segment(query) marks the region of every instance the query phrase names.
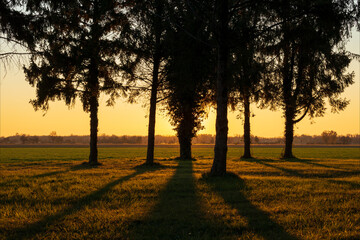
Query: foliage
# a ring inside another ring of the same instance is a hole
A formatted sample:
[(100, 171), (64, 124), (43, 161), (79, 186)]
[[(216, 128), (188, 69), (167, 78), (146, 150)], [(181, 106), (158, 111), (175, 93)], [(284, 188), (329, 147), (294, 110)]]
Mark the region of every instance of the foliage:
[(323, 141), (327, 144), (335, 144), (336, 142), (337, 134), (336, 132), (331, 130), (332, 131), (325, 131), (321, 134)]
[(236, 107), (243, 108), (244, 103), (243, 99), (245, 94), (253, 102), (258, 102), (262, 88), (261, 81), (266, 69), (266, 62), (265, 55), (260, 53), (265, 43), (265, 34), (261, 34), (260, 32), (264, 23), (263, 19), (265, 15), (264, 8), (261, 1), (250, 3), (245, 5), (240, 13), (233, 16), (231, 20), (231, 38), (230, 42), (231, 48), (229, 70), (233, 89), (230, 93), (229, 103), (234, 111)]
[[(128, 47), (138, 59), (138, 63), (133, 70), (128, 73), (132, 76), (127, 83), (131, 86), (128, 100), (131, 104), (140, 100), (146, 100), (145, 105), (149, 105), (150, 94), (153, 86), (157, 89), (157, 97), (156, 101), (160, 102), (166, 98), (166, 86), (164, 82), (165, 72), (163, 68), (166, 63), (166, 50), (165, 41), (167, 34), (167, 25), (168, 20), (167, 13), (167, 1), (159, 0), (155, 1), (149, 0), (134, 4), (129, 10), (129, 19), (131, 22), (132, 26), (136, 26), (128, 43)], [(158, 72), (158, 81), (155, 86), (154, 85), (154, 65), (155, 61), (159, 61)]]
[(28, 46), (32, 46), (34, 42), (34, 37), (29, 29), (30, 24), (34, 21), (33, 16), (22, 11), (18, 11), (17, 8), (21, 8), (23, 1), (21, 0), (0, 0), (0, 40), (4, 39), (7, 41), (16, 43), (22, 45)]
[(174, 0), (171, 19), (172, 28), (168, 32), (167, 46), (168, 50), (168, 61), (165, 67), (166, 73), (166, 80), (168, 88), (167, 110), (171, 119), (171, 123), (176, 131), (179, 139), (191, 139), (195, 136), (197, 131), (202, 129), (201, 122), (206, 116), (206, 106), (212, 101), (211, 92), (214, 75), (213, 69), (214, 63), (213, 48), (203, 43), (203, 41), (209, 42), (211, 33), (206, 28), (207, 23), (203, 21), (200, 16), (194, 14), (191, 4)]
[(267, 51), (274, 59), (273, 71), (267, 79), (271, 81), (271, 85), (265, 85), (266, 89), (274, 91), (270, 98), (263, 99), (270, 102), (273, 108), (276, 104), (285, 109), (286, 105), (293, 109), (292, 122), (296, 123), (300, 121), (307, 115), (311, 117), (324, 116), (326, 105), (324, 99), (328, 98), (333, 112), (341, 111), (348, 105), (349, 101), (339, 97), (345, 88), (353, 83), (354, 73), (345, 74), (345, 71), (351, 60), (350, 56), (344, 49), (344, 40), (349, 37), (351, 28), (356, 20), (356, 6), (352, 0), (344, 1), (297, 1), (279, 2), (274, 8), (273, 16), (277, 17), (278, 27), (274, 28), (274, 33), (275, 40), (269, 41)]
[(27, 79), (32, 86), (36, 86), (37, 92), (37, 98), (31, 102), (36, 109), (48, 110), (49, 101), (64, 100), (70, 107), (78, 96), (81, 100), (85, 111), (90, 111), (90, 96), (98, 96), (101, 91), (110, 94), (109, 105), (113, 104), (121, 86), (118, 81), (122, 70), (132, 67), (124, 63), (124, 54), (120, 54), (123, 44), (123, 38), (130, 26), (124, 11), (127, 3), (120, 3), (111, 0), (94, 2), (85, 0), (83, 1), (61, 2), (61, 3), (46, 1), (41, 5), (33, 7), (33, 11), (42, 17), (43, 24), (37, 27), (36, 37), (37, 43), (35, 47), (42, 55), (33, 55), (29, 67), (24, 68)]

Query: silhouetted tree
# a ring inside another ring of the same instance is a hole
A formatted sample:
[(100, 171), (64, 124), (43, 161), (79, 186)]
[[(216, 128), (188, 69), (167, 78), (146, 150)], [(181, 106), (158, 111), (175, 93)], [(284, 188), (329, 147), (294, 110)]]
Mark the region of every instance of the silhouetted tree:
[(345, 74), (345, 70), (350, 62), (349, 56), (344, 49), (342, 43), (349, 35), (350, 28), (354, 22), (357, 13), (355, 4), (352, 0), (342, 1), (305, 1), (295, 0), (293, 1), (275, 1), (274, 14), (277, 18), (278, 26), (274, 32), (275, 39), (268, 48), (276, 62), (272, 78), (272, 85), (267, 88), (274, 90), (271, 100), (272, 104), (283, 108), (285, 119), (285, 147), (284, 158), (293, 158), (292, 147), (294, 131), (292, 127), (307, 115), (311, 117), (323, 116), (325, 112), (325, 103), (324, 98), (328, 98), (333, 111), (343, 110), (349, 102), (339, 97), (346, 87), (353, 83), (353, 74)]
[(192, 4), (182, 1), (178, 1), (177, 5), (173, 6), (171, 20), (172, 27), (169, 31), (167, 40), (168, 48), (168, 60), (165, 69), (167, 74), (166, 78), (168, 91), (167, 108), (171, 119), (171, 123), (175, 128), (180, 146), (180, 159), (191, 159), (191, 144), (193, 138), (198, 130), (202, 129), (201, 122), (206, 116), (205, 106), (210, 102), (211, 98), (210, 90), (211, 86), (211, 80), (213, 73), (212, 62), (213, 56), (212, 51), (212, 47), (202, 42), (209, 42), (210, 33), (206, 28), (207, 22), (202, 20), (191, 9)]
[(337, 141), (335, 142), (342, 144), (350, 144), (351, 142), (351, 135), (349, 134), (345, 136), (339, 136)]
[(215, 18), (216, 26), (214, 30), (214, 35), (216, 39), (217, 63), (216, 93), (216, 133), (214, 155), (214, 159), (211, 171), (211, 175), (224, 175), (226, 172), (227, 140), (228, 132), (228, 120), (227, 116), (228, 98), (228, 69), (229, 47), (228, 39), (229, 35), (229, 22), (230, 18), (229, 9), (230, 9), (229, 0), (215, 0)]
[(134, 101), (133, 99), (146, 92), (150, 92), (149, 111), (148, 139), (147, 144), (147, 149), (146, 164), (150, 165), (153, 164), (154, 158), (155, 129), (156, 115), (156, 109), (159, 98), (159, 91), (161, 91), (163, 85), (161, 75), (162, 63), (165, 59), (165, 49), (164, 38), (166, 34), (166, 17), (165, 13), (166, 9), (166, 1), (162, 0), (147, 0), (136, 3), (131, 10), (131, 15), (134, 16), (134, 23), (139, 31), (137, 35), (134, 39), (134, 43), (132, 47), (134, 52), (141, 60), (137, 66), (134, 76), (136, 83), (130, 96), (130, 102)]
[[(250, 1), (214, 0), (214, 21), (212, 21), (214, 27), (212, 27), (214, 39), (216, 43), (217, 61), (216, 72), (217, 70), (216, 89), (216, 130), (215, 151), (213, 164), (211, 170), (211, 175), (224, 175), (226, 171), (227, 140), (228, 132), (227, 109), (229, 102), (229, 92), (231, 86), (229, 82), (230, 76), (229, 59), (234, 48), (238, 39), (234, 38), (236, 30), (236, 22), (240, 22), (242, 24), (249, 24), (249, 22), (241, 21), (243, 16), (245, 20), (244, 14), (254, 2)], [(249, 14), (259, 14), (251, 10)], [(260, 1), (255, 4), (261, 4), (266, 1)], [(250, 50), (250, 48), (243, 47), (243, 50)], [(247, 53), (243, 52), (241, 54), (245, 55)], [(246, 59), (252, 59), (250, 57)]]
[(90, 149), (89, 164), (94, 165), (98, 164), (97, 142), (99, 94), (103, 92), (110, 95), (108, 104), (113, 104), (115, 97), (118, 97), (121, 86), (117, 80), (121, 75), (121, 71), (133, 67), (127, 60), (127, 55), (123, 48), (126, 39), (125, 35), (130, 31), (130, 25), (125, 12), (131, 1), (101, 0), (83, 0), (79, 1), (41, 1), (37, 4), (31, 6), (30, 10), (42, 18), (43, 23), (40, 28), (36, 28), (36, 48), (42, 55), (32, 55), (30, 66), (25, 68), (26, 78), (31, 85), (36, 87), (37, 98), (31, 101), (35, 109), (41, 109), (46, 111), (49, 107), (49, 101), (64, 100), (67, 105), (72, 106), (77, 96), (82, 100), (84, 112), (90, 112)]
[(255, 102), (259, 99), (260, 85), (260, 81), (262, 77), (262, 73), (265, 69), (263, 55), (259, 53), (263, 39), (259, 33), (260, 29), (260, 25), (262, 25), (261, 17), (264, 17), (263, 3), (257, 2), (245, 6), (240, 15), (233, 19), (231, 23), (233, 27), (232, 31), (233, 33), (231, 38), (233, 42), (233, 46), (230, 51), (231, 59), (230, 65), (231, 75), (233, 79), (233, 86), (230, 93), (230, 103), (234, 111), (239, 105), (243, 110), (244, 122), (243, 126), (244, 130), (244, 153), (242, 158), (251, 158), (250, 146), (251, 142), (250, 123), (250, 118), (251, 114), (250, 109), (250, 103)]
[(331, 130), (332, 131), (324, 131), (321, 135), (323, 142), (327, 144), (335, 144), (336, 142), (337, 134), (336, 132)]

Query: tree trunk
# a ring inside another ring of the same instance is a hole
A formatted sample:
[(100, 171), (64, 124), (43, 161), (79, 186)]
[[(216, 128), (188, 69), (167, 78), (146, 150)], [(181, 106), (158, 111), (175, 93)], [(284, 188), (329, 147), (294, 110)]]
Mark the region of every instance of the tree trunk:
[[(89, 98), (90, 122), (90, 146), (89, 165), (99, 165), (98, 158), (97, 140), (98, 128), (98, 109), (99, 103), (98, 105), (99, 91), (99, 72), (98, 67), (99, 61), (99, 41), (100, 37), (99, 24), (95, 23), (91, 30), (92, 44), (93, 42), (92, 51), (92, 55), (90, 59), (89, 74), (89, 83), (88, 83), (90, 94)], [(93, 16), (94, 22), (97, 22), (99, 16), (98, 5), (97, 1), (94, 5), (94, 9)]]
[(159, 70), (160, 58), (155, 53), (153, 69), (152, 84), (151, 92), (150, 107), (149, 119), (148, 134), (147, 156), (146, 160), (146, 164), (150, 164), (149, 165), (153, 164), (154, 160), (154, 149), (155, 133), (156, 111), (157, 96), (158, 84), (158, 74)]
[(89, 98), (90, 122), (90, 149), (89, 164), (92, 165), (98, 165), (98, 155), (97, 144), (98, 138), (97, 140), (98, 128), (98, 106), (99, 106), (98, 102), (99, 90), (98, 73), (97, 62), (95, 57), (91, 58), (91, 59), (89, 71), (90, 76), (89, 83), (89, 88), (90, 94)]
[(157, 98), (158, 84), (158, 80), (159, 70), (161, 58), (161, 45), (160, 47), (162, 29), (161, 24), (162, 19), (161, 18), (163, 9), (161, 2), (158, 0), (155, 3), (156, 13), (154, 21), (154, 26), (155, 42), (153, 60), (152, 86), (151, 87), (150, 110), (149, 115), (148, 136), (147, 155), (146, 160), (146, 164), (151, 165), (154, 163), (154, 151), (155, 133), (156, 111)]
[(99, 164), (98, 159), (98, 153), (97, 144), (98, 138), (97, 140), (98, 128), (98, 102), (97, 95), (93, 94), (96, 96), (91, 96), (89, 101), (90, 105), (90, 149), (89, 164), (92, 165), (97, 165)]
[(183, 115), (183, 119), (180, 122), (178, 127), (177, 128), (177, 134), (180, 146), (180, 159), (187, 160), (192, 159), (191, 152), (191, 144), (193, 135), (194, 125), (194, 117), (192, 114), (192, 104), (183, 103), (182, 106)]
[(217, 76), (216, 101), (217, 105), (216, 128), (216, 134), (214, 154), (214, 159), (213, 164), (211, 170), (211, 175), (222, 175), (226, 174), (226, 166), (227, 144), (228, 127), (227, 110), (228, 98), (227, 75), (227, 64), (228, 52), (227, 39), (228, 17), (228, 0), (217, 0), (218, 12), (218, 19), (217, 34), (218, 45)]
[(187, 160), (188, 160), (192, 159), (191, 148), (191, 138), (187, 137), (179, 137), (180, 151), (180, 159)]
[(250, 150), (251, 146), (250, 125), (250, 102), (249, 95), (246, 91), (244, 94), (244, 153), (242, 157), (243, 158), (251, 158), (251, 154)]
[(282, 157), (285, 158), (293, 158), (292, 150), (293, 136), (294, 132), (293, 131), (294, 120), (296, 101), (293, 95), (293, 83), (294, 55), (291, 49), (290, 44), (287, 44), (284, 49), (284, 57), (283, 80), (283, 84), (282, 89), (285, 108), (285, 151)]
[(294, 158), (294, 156), (292, 152), (293, 136), (294, 133), (293, 128), (294, 125), (293, 120), (294, 116), (293, 109), (291, 106), (286, 106), (285, 113), (285, 151), (283, 155), (283, 158)]

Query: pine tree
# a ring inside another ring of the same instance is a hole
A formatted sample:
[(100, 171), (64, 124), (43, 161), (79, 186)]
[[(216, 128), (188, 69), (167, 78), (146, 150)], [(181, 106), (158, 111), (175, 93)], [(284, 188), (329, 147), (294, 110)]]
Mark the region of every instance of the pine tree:
[(274, 90), (278, 93), (273, 93), (272, 106), (279, 106), (284, 110), (285, 122), (285, 150), (283, 158), (293, 158), (292, 147), (294, 131), (294, 125), (300, 121), (308, 114), (310, 118), (324, 115), (326, 107), (324, 99), (328, 98), (333, 111), (343, 110), (349, 102), (345, 99), (341, 99), (340, 95), (346, 87), (353, 83), (353, 74), (346, 74), (345, 70), (350, 62), (350, 57), (343, 47), (344, 40), (349, 36), (349, 31), (354, 22), (358, 13), (354, 2), (350, 0), (346, 1), (305, 1), (296, 0), (292, 1), (280, 1), (275, 4), (274, 8), (279, 26), (275, 31), (276, 40), (270, 44), (268, 50), (276, 60), (273, 77), (269, 88)]
[(243, 118), (244, 122), (243, 126), (244, 130), (244, 153), (242, 158), (251, 158), (250, 145), (251, 147), (250, 120), (251, 115), (250, 108), (250, 103), (258, 100), (260, 96), (261, 86), (260, 82), (261, 82), (265, 69), (264, 58), (260, 51), (263, 46), (263, 37), (260, 33), (263, 22), (261, 19), (265, 16), (264, 11), (264, 5), (261, 3), (252, 3), (244, 7), (240, 15), (233, 19), (231, 24), (233, 25), (232, 44), (233, 46), (230, 53), (230, 72), (232, 79), (231, 83), (232, 87), (230, 93), (230, 104), (233, 110), (237, 110), (239, 106), (243, 111)]
[(128, 54), (124, 48), (130, 26), (125, 10), (132, 5), (130, 1), (103, 0), (81, 0), (79, 1), (43, 1), (38, 5), (34, 5), (30, 10), (42, 18), (41, 25), (33, 26), (36, 39), (36, 46), (37, 52), (42, 52), (42, 55), (32, 55), (29, 67), (25, 67), (26, 78), (31, 85), (36, 87), (37, 98), (31, 101), (35, 109), (41, 109), (46, 111), (49, 107), (49, 101), (62, 100), (70, 107), (74, 104), (77, 97), (81, 99), (84, 111), (90, 112), (90, 149), (89, 164), (98, 165), (97, 139), (98, 127), (98, 116), (99, 96), (102, 92), (110, 95), (108, 104), (113, 104), (115, 99), (123, 89), (119, 81), (122, 71), (131, 69), (133, 65), (128, 60)]
[(171, 119), (171, 123), (176, 131), (180, 146), (180, 159), (192, 159), (191, 150), (191, 146), (192, 138), (195, 137), (197, 132), (202, 129), (201, 121), (207, 116), (205, 109), (211, 99), (211, 95), (209, 95), (210, 83), (208, 72), (210, 71), (208, 63), (209, 58), (206, 58), (209, 52), (202, 46), (191, 41), (187, 41), (178, 37), (178, 43), (175, 45), (176, 51), (167, 65), (167, 73), (168, 71), (167, 82), (168, 90), (167, 109)]
[[(135, 85), (130, 96), (130, 101), (133, 101), (141, 95), (150, 92), (149, 107), (149, 115), (148, 136), (146, 164), (151, 166), (154, 162), (155, 125), (156, 119), (156, 111), (157, 105), (163, 84), (162, 85), (161, 71), (165, 61), (165, 49), (164, 38), (166, 35), (166, 19), (165, 15), (166, 7), (166, 1), (162, 0), (147, 0), (145, 1), (137, 2), (131, 10), (130, 14), (133, 18), (133, 24), (137, 26), (138, 32), (135, 36), (131, 47), (134, 53), (141, 60), (137, 66), (134, 75)], [(144, 66), (151, 66), (146, 69), (144, 71)]]

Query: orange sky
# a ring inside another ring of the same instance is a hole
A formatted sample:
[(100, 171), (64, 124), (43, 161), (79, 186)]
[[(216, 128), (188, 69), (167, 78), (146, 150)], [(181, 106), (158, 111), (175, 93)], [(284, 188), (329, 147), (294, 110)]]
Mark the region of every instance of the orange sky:
[[(22, 68), (13, 63), (5, 69), (3, 62), (0, 67), (0, 136), (8, 136), (17, 134), (47, 135), (52, 131), (56, 131), (58, 135), (89, 135), (89, 115), (83, 112), (80, 101), (77, 101), (76, 106), (69, 110), (63, 102), (50, 102), (50, 109), (44, 117), (41, 111), (35, 112), (28, 100), (35, 98), (35, 90), (25, 80)], [(306, 118), (295, 126), (295, 135), (307, 134), (311, 135), (320, 134), (325, 130), (333, 130), (340, 134), (360, 134), (360, 61), (353, 60), (348, 71), (355, 71), (355, 83), (347, 89), (342, 96), (350, 100), (350, 105), (341, 114), (332, 114), (329, 109), (324, 117), (311, 120)], [(119, 99), (114, 107), (105, 107), (106, 96), (101, 96), (99, 115), (99, 134), (132, 135), (147, 135), (148, 118), (146, 118), (147, 109), (142, 107), (142, 104), (127, 104), (124, 99)], [(254, 104), (251, 109), (255, 115), (251, 120), (252, 134), (265, 137), (275, 137), (282, 136), (284, 131), (284, 122), (281, 111), (273, 112), (266, 110), (258, 110)], [(158, 113), (156, 127), (156, 134), (165, 135), (175, 135), (165, 113)], [(242, 124), (242, 119), (237, 119), (238, 112), (229, 112), (229, 136), (243, 135)], [(212, 108), (208, 118), (204, 122), (205, 129), (199, 133), (215, 134), (215, 112)], [(360, 54), (360, 41), (359, 32), (354, 31), (352, 38), (346, 47), (349, 51)]]

